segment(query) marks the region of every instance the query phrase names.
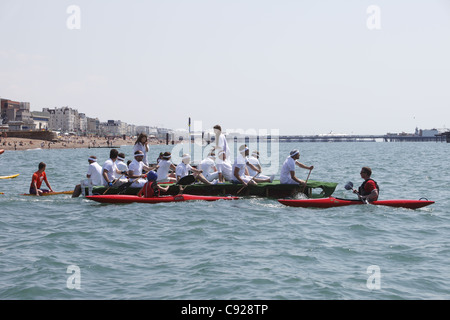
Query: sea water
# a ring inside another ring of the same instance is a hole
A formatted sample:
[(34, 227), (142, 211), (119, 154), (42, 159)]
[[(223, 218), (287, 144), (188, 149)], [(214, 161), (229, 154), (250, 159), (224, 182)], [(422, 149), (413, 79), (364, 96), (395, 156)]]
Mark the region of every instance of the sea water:
[[(355, 206), (325, 209), (295, 208), (283, 206), (274, 199), (248, 198), (233, 201), (108, 205), (66, 195), (43, 197), (28, 197), (20, 194), (28, 192), (32, 174), (41, 160), (47, 164), (47, 175), (54, 191), (72, 190), (86, 174), (88, 156), (96, 154), (101, 165), (108, 157), (110, 149), (83, 149), (6, 151), (0, 158), (0, 176), (20, 173), (20, 177), (0, 181), (0, 235), (0, 299), (450, 299), (450, 202), (449, 198), (450, 182), (449, 143), (420, 143), (346, 142), (342, 143), (280, 143), (279, 148), (279, 168), (291, 149), (300, 149), (302, 163), (315, 166), (308, 179), (339, 183), (333, 196), (355, 198), (352, 193), (343, 188), (350, 180), (357, 186), (362, 182), (359, 173), (362, 166), (370, 166), (381, 190), (379, 199), (417, 199), (424, 197), (437, 203), (417, 210), (374, 206)], [(170, 151), (171, 146), (150, 146), (150, 159), (156, 159), (160, 151)], [(309, 170), (297, 168), (296, 175), (305, 180)], [(119, 148), (131, 160), (132, 146)]]

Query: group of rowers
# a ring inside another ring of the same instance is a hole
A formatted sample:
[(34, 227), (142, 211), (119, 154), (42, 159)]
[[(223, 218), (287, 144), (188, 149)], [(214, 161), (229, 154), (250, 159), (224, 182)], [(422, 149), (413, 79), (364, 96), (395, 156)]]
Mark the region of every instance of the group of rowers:
[[(139, 196), (150, 197), (159, 195), (160, 190), (167, 191), (169, 187), (162, 187), (157, 183), (175, 183), (190, 175), (194, 177), (195, 181), (208, 185), (222, 183), (228, 181), (245, 186), (261, 183), (272, 183), (274, 176), (263, 175), (258, 151), (253, 151), (251, 155), (248, 146), (244, 144), (239, 147), (239, 152), (232, 166), (230, 159), (230, 152), (225, 137), (221, 132), (221, 128), (218, 124), (214, 128), (216, 136), (216, 145), (206, 158), (202, 160), (197, 168), (192, 167), (190, 154), (184, 154), (180, 163), (176, 166), (171, 162), (171, 152), (161, 153), (156, 164), (150, 165), (147, 160), (148, 146), (147, 136), (143, 134), (139, 135), (133, 150), (134, 159), (125, 163), (125, 155), (116, 149), (110, 149), (110, 158), (100, 167), (95, 156), (88, 157), (89, 167), (86, 177), (74, 190), (73, 197), (78, 197), (82, 192), (83, 196), (87, 186), (90, 195), (93, 186), (103, 186), (109, 188), (113, 187), (140, 188)], [(285, 160), (280, 171), (280, 184), (296, 184), (305, 186), (307, 182), (295, 176), (295, 166), (312, 171), (315, 166), (308, 166), (298, 161), (300, 157), (300, 151), (294, 148)], [(371, 172), (370, 168), (364, 167), (360, 175), (366, 181), (358, 191), (360, 197), (365, 196), (370, 201), (376, 200), (378, 196), (378, 186), (370, 177)], [(43, 192), (53, 191), (48, 183), (45, 173), (45, 164), (41, 163), (38, 170), (33, 176), (29, 193), (39, 195)], [(50, 190), (40, 189), (41, 184), (44, 180)]]
[[(87, 186), (90, 190), (93, 186), (118, 187), (126, 184), (131, 188), (143, 188), (150, 180), (159, 183), (174, 183), (189, 175), (193, 175), (196, 181), (207, 185), (223, 183), (227, 181), (245, 186), (273, 182), (274, 175), (268, 176), (262, 174), (262, 169), (259, 159), (259, 151), (253, 151), (251, 155), (247, 145), (242, 145), (239, 149), (239, 153), (233, 165), (226, 157), (226, 151), (220, 150), (217, 158), (214, 150), (210, 152), (206, 158), (201, 161), (197, 167), (191, 166), (191, 158), (189, 154), (184, 154), (180, 163), (176, 166), (171, 162), (171, 152), (161, 153), (156, 164), (152, 165), (144, 162), (144, 153), (140, 150), (134, 151), (134, 159), (125, 163), (125, 155), (116, 149), (110, 149), (110, 158), (100, 167), (95, 156), (88, 157), (89, 167), (85, 178), (75, 189), (72, 196), (76, 197), (85, 192)], [(313, 166), (309, 167), (297, 161), (300, 155), (298, 150), (293, 150), (283, 165), (280, 176), (281, 183), (296, 184), (306, 183), (295, 176), (295, 165), (311, 170)]]

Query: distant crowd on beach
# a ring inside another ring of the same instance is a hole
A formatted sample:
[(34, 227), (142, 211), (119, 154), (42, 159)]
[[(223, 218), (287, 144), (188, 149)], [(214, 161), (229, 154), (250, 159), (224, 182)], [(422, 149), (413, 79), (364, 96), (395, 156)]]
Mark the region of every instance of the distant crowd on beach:
[[(134, 145), (136, 138), (126, 136), (125, 139), (122, 137), (105, 137), (95, 136), (91, 137), (79, 136), (63, 136), (59, 137), (58, 141), (51, 141), (30, 139), (10, 137), (0, 137), (0, 149), (9, 150), (20, 150), (35, 149), (39, 148), (42, 149), (87, 148), (110, 147), (125, 145)], [(152, 144), (162, 144), (162, 141), (154, 140), (149, 142)]]

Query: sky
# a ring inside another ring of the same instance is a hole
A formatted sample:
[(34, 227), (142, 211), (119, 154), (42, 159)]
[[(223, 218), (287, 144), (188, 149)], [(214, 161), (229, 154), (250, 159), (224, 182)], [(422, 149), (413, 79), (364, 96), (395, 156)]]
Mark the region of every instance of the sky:
[[(119, 120), (132, 124), (164, 127), (174, 129), (187, 129), (189, 116), (194, 121), (201, 121), (203, 129), (219, 124), (225, 129), (279, 130), (282, 135), (310, 135), (330, 133), (361, 134), (384, 134), (388, 132), (414, 132), (415, 128), (450, 128), (450, 0), (307, 0), (149, 0), (52, 0), (1, 0), (0, 8), (0, 98), (29, 102), (32, 110), (68, 106), (102, 121)], [(70, 10), (74, 4), (79, 11)]]

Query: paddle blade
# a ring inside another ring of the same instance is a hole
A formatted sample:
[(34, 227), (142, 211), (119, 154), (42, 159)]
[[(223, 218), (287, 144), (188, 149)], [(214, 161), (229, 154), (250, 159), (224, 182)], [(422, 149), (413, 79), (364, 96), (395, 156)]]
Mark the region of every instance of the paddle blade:
[(179, 180), (177, 184), (180, 185), (189, 185), (195, 182), (196, 179), (195, 178), (193, 175), (188, 175), (184, 177)]
[(345, 186), (345, 189), (348, 190), (352, 190), (353, 188), (353, 184), (350, 180)]

